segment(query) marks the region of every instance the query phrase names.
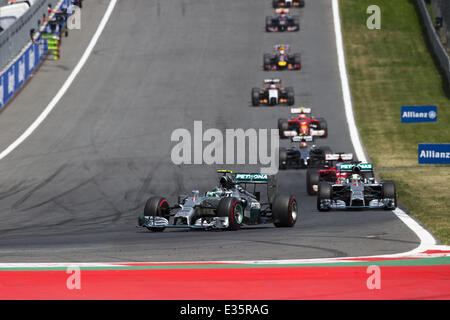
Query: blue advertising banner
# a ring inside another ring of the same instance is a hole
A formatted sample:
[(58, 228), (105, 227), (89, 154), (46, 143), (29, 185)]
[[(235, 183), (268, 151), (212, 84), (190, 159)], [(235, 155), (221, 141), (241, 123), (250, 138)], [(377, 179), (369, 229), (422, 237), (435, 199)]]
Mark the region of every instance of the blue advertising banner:
[(450, 144), (419, 144), (418, 153), (418, 158), (419, 164), (450, 164)]
[(404, 123), (430, 122), (437, 122), (437, 106), (402, 106), (401, 111), (401, 122)]
[(47, 41), (41, 40), (39, 44), (31, 44), (25, 52), (20, 56), (6, 69), (0, 75), (0, 109), (7, 103), (31, 75), (32, 73), (40, 63), (47, 53)]

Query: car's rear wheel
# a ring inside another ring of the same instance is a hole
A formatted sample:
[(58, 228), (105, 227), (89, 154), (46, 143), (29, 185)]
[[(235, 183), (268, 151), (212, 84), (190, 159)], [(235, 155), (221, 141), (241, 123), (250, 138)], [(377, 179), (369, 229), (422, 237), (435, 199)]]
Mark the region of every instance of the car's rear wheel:
[(238, 230), (243, 222), (244, 216), (244, 208), (241, 203), (237, 198), (232, 197), (222, 198), (219, 203), (217, 209), (217, 217), (228, 217), (229, 227), (230, 230)]
[(272, 205), (273, 224), (277, 227), (293, 227), (298, 219), (299, 214), (299, 210), (297, 202), (294, 196), (278, 195), (275, 199)]
[(315, 191), (314, 186), (316, 186), (318, 187), (320, 180), (320, 174), (314, 169), (308, 169), (306, 176), (306, 180), (307, 190), (308, 195), (316, 195), (317, 193), (317, 191)]
[[(146, 203), (144, 210), (144, 216), (149, 216), (154, 218), (157, 217), (162, 217), (168, 220), (169, 220), (170, 216), (170, 206), (168, 202), (165, 198), (161, 197), (151, 197)], [(147, 227), (148, 230), (155, 232), (159, 232), (164, 231), (165, 227)]]

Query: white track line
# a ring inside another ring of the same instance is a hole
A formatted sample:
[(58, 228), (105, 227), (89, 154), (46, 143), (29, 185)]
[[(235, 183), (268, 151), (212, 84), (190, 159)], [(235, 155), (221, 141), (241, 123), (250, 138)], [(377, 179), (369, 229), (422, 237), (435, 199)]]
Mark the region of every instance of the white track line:
[[(363, 146), (361, 142), (355, 121), (347, 70), (343, 42), (339, 5), (339, 0), (332, 0), (333, 15), (337, 49), (339, 69), (344, 102), (345, 106), (345, 112), (352, 142), (357, 157), (359, 161), (367, 162)], [(432, 235), (401, 209), (398, 208), (392, 212), (415, 233), (419, 238), (421, 242), (418, 247), (408, 252), (389, 255), (384, 255), (383, 257), (403, 256), (421, 252), (436, 244), (436, 241)]]
[(100, 37), (112, 13), (117, 2), (117, 0), (111, 0), (107, 9), (97, 29), (85, 51), (80, 60), (61, 88), (60, 89), (44, 110), (34, 122), (27, 128), (25, 132), (4, 150), (0, 154), (0, 160), (4, 159), (7, 156), (27, 139), (39, 126), (47, 117), (55, 107), (67, 91), (83, 67), (87, 61)]

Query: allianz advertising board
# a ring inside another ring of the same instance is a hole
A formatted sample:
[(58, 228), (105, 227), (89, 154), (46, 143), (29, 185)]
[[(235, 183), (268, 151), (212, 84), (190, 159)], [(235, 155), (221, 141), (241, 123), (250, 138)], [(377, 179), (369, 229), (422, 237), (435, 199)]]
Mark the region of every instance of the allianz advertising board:
[(404, 123), (430, 122), (437, 122), (437, 106), (402, 106), (401, 111), (401, 122)]
[(418, 158), (419, 164), (450, 164), (450, 144), (419, 144), (418, 153)]

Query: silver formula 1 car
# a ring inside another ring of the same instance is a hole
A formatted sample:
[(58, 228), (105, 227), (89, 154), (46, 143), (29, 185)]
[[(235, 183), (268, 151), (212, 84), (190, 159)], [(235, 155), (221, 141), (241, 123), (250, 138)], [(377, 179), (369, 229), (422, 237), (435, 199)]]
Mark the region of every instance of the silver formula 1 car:
[[(182, 195), (178, 197), (178, 203), (172, 207), (164, 197), (153, 197), (148, 200), (145, 206), (144, 215), (138, 218), (138, 227), (143, 227), (155, 232), (162, 231), (167, 228), (216, 229), (238, 230), (242, 225), (252, 225), (266, 223), (272, 223), (277, 227), (293, 227), (297, 220), (299, 212), (297, 201), (294, 196), (277, 195), (276, 176), (269, 176), (264, 174), (250, 173), (233, 173), (227, 170), (218, 170), (221, 175), (219, 186), (201, 196), (195, 189), (192, 196)], [(261, 192), (256, 190), (258, 185), (266, 186), (267, 202), (261, 201)]]
[(320, 211), (328, 211), (331, 209), (377, 209), (394, 210), (397, 206), (397, 199), (395, 183), (392, 181), (377, 182), (373, 174), (373, 168), (372, 164), (366, 163), (352, 163), (348, 164), (341, 164), (340, 168), (340, 172), (348, 172), (350, 176), (346, 178), (342, 177), (335, 183), (331, 183), (324, 181), (319, 183), (317, 198), (317, 209)]

